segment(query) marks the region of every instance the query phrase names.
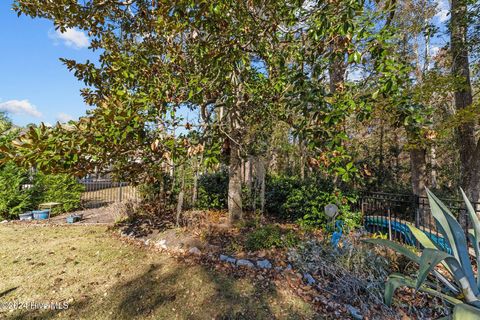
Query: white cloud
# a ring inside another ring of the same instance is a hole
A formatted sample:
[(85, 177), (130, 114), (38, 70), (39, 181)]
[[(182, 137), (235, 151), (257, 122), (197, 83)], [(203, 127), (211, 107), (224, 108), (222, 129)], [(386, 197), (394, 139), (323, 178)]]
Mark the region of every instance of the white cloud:
[(4, 102), (0, 103), (0, 111), (4, 111), (9, 113), (21, 115), (28, 115), (37, 118), (41, 118), (42, 114), (38, 111), (36, 107), (27, 100), (11, 100)]
[(83, 32), (73, 28), (67, 28), (63, 33), (59, 30), (54, 31), (49, 31), (49, 37), (55, 41), (55, 43), (62, 41), (65, 45), (79, 49), (81, 48), (85, 48), (89, 46), (89, 39), (87, 35)]
[(434, 56), (437, 55), (440, 50), (440, 47), (436, 46), (432, 46), (430, 49), (430, 56)]
[(66, 123), (73, 119), (74, 118), (70, 115), (62, 112), (58, 114), (57, 113), (56, 120), (59, 121), (61, 123)]
[(441, 23), (445, 22), (449, 19), (450, 7), (449, 2), (445, 0), (437, 0), (437, 7), (438, 11), (435, 16), (435, 18), (436, 16)]

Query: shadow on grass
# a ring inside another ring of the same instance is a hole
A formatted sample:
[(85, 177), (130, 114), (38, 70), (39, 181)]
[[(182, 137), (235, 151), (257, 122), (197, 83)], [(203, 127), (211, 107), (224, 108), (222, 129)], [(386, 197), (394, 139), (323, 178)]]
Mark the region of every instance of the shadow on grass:
[(286, 309), (287, 306), (284, 305), (277, 310), (283, 312), (280, 316), (272, 309), (270, 301), (274, 300), (280, 303), (281, 297), (279, 296), (275, 286), (271, 283), (265, 287), (263, 282), (257, 281), (253, 281), (253, 290), (247, 294), (242, 294), (235, 285), (235, 279), (224, 275), (214, 274), (210, 273), (210, 279), (216, 288), (216, 292), (204, 306), (205, 307), (213, 301), (223, 303), (223, 308), (214, 319), (308, 319), (312, 317), (291, 308)]
[(1, 298), (16, 290), (19, 287), (13, 287), (11, 288), (6, 290), (2, 292), (0, 292), (0, 298)]
[[(33, 319), (71, 318), (76, 319), (80, 317), (88, 319), (142, 319), (146, 318), (161, 319), (245, 319), (302, 319), (311, 318), (293, 308), (281, 306), (280, 299), (273, 285), (264, 288), (260, 283), (243, 282), (242, 278), (236, 279), (221, 273), (209, 270), (203, 266), (197, 266), (191, 267), (180, 265), (175, 268), (158, 264), (151, 264), (142, 274), (132, 279), (121, 281), (108, 290), (108, 296), (104, 297), (96, 295), (76, 301), (69, 305), (68, 310), (52, 310), (38, 311), (22, 310), (21, 314), (16, 313), (13, 319)], [(272, 310), (269, 300), (277, 300), (282, 315), (275, 314), (280, 310)], [(249, 290), (243, 290), (246, 283), (248, 283)]]

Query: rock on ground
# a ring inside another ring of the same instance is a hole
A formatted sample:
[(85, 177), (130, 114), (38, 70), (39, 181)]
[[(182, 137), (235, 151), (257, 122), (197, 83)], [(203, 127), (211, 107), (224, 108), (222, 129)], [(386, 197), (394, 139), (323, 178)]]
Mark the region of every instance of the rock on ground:
[(220, 261), (223, 261), (235, 264), (236, 263), (236, 259), (229, 256), (228, 256), (221, 254), (220, 257)]
[(236, 264), (238, 265), (236, 266), (241, 266), (252, 267), (253, 269), (254, 265), (251, 261), (244, 259), (239, 259)]
[(257, 265), (259, 268), (266, 269), (271, 269), (272, 267), (272, 265), (269, 260), (265, 259), (261, 260), (259, 260), (257, 261)]

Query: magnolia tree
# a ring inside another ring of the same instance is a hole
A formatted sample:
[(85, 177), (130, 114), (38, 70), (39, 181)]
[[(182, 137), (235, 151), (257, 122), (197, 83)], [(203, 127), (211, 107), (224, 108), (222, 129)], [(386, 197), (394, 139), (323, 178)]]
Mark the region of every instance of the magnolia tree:
[[(85, 101), (96, 108), (78, 121), (49, 128), (44, 126), (32, 127), (4, 151), (21, 164), (34, 165), (43, 170), (74, 173), (81, 176), (94, 170), (108, 171), (124, 177), (152, 181), (160, 179), (160, 173), (203, 150), (204, 141), (176, 135), (173, 129), (181, 125), (188, 127), (176, 114), (180, 106), (195, 109), (201, 114), (200, 132), (212, 134), (226, 140), (229, 172), (228, 207), (232, 223), (242, 217), (241, 158), (247, 155), (253, 130), (269, 134), (278, 121), (284, 121), (304, 141), (312, 156), (312, 162), (339, 179), (348, 180), (355, 176), (356, 170), (345, 144), (348, 139), (346, 124), (352, 117), (360, 121), (369, 117), (372, 102), (380, 95), (387, 95), (397, 90), (402, 78), (398, 61), (389, 49), (392, 7), (390, 3), (382, 4), (380, 9), (355, 0), (342, 0), (329, 2), (303, 1), (155, 1), (149, 0), (109, 1), (19, 1), (14, 2), (14, 9), (20, 14), (50, 19), (61, 32), (69, 28), (77, 28), (89, 33), (91, 50), (99, 52), (99, 62), (61, 60), (87, 87), (81, 91)], [(349, 83), (344, 74), (354, 65), (368, 69), (369, 79), (357, 84)]]

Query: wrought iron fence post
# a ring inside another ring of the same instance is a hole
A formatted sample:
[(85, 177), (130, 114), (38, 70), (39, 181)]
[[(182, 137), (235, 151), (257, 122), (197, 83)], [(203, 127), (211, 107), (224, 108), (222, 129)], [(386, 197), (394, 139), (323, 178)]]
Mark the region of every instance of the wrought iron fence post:
[(391, 213), (391, 209), (389, 208), (387, 209), (388, 217), (388, 224), (389, 240), (392, 241), (392, 228)]
[(415, 216), (414, 217), (414, 222), (416, 227), (419, 228), (420, 224), (420, 197), (417, 195), (413, 195), (412, 198), (413, 211)]

